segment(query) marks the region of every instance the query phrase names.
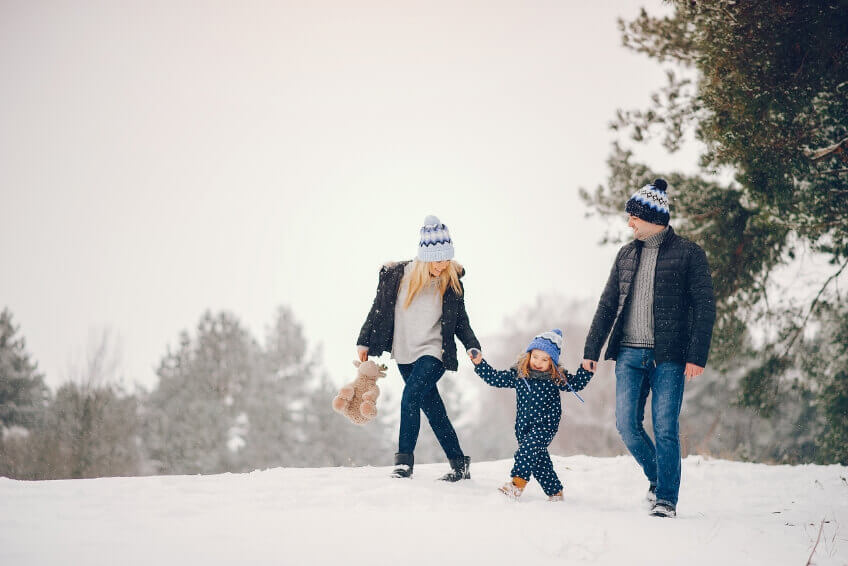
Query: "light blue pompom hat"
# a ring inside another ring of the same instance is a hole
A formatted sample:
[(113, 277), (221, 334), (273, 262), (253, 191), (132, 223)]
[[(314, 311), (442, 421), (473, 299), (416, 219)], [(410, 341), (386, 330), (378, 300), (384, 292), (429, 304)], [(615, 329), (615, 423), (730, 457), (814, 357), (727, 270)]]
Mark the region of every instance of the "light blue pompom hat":
[(535, 349), (546, 352), (550, 356), (555, 367), (559, 365), (559, 358), (561, 354), (563, 339), (561, 329), (555, 329), (547, 331), (535, 336), (525, 351), (530, 352)]
[(453, 259), (454, 255), (454, 249), (448, 228), (435, 215), (430, 215), (425, 218), (424, 223), (420, 230), (420, 238), (417, 256), (419, 260), (427, 262), (438, 262)]

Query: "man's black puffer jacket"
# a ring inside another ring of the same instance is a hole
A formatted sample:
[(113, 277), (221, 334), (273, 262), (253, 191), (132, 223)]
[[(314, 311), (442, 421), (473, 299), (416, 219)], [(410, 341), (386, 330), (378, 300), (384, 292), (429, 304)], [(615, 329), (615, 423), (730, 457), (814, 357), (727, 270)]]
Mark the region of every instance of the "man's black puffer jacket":
[[(385, 352), (391, 352), (393, 343), (395, 306), (405, 266), (409, 261), (383, 265), (381, 269), (376, 296), (362, 329), (356, 344), (369, 347), (369, 355), (378, 356)], [(442, 347), (442, 362), (447, 370), (456, 371), (458, 367), (457, 351), (454, 336), (458, 337), (466, 349), (474, 347), (482, 349), (470, 325), (464, 302), (464, 287), (460, 281), (463, 292), (462, 296), (458, 296), (449, 285), (443, 296), (441, 323)], [(466, 271), (462, 270), (458, 276), (463, 276)]]
[[(656, 362), (692, 363), (701, 367), (706, 366), (716, 313), (711, 275), (705, 253), (698, 245), (678, 235), (670, 228), (658, 251), (656, 266), (653, 303), (655, 355)], [(584, 358), (597, 361), (606, 337), (610, 336), (604, 359), (616, 359), (619, 351), (623, 326), (623, 313), (631, 295), (632, 283), (636, 274), (643, 245), (642, 241), (634, 241), (622, 247), (617, 256), (595, 314), (584, 348)]]

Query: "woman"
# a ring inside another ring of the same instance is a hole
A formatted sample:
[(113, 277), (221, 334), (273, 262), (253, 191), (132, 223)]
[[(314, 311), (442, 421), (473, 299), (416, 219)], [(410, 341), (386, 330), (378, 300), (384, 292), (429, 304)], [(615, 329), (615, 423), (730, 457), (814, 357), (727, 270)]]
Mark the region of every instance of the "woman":
[(453, 260), (454, 252), (448, 229), (436, 216), (428, 216), (421, 229), (418, 253), (415, 260), (386, 264), (381, 269), (376, 297), (358, 338), (357, 345), (360, 360), (365, 361), (369, 355), (378, 356), (387, 351), (391, 352), (405, 383), (401, 401), (400, 435), (392, 477), (407, 478), (412, 476), (414, 461), (413, 455), (420, 428), (420, 414), (423, 410), (453, 470), (439, 479), (452, 482), (470, 478), (470, 458), (464, 455), (436, 385), (446, 370), (456, 371), (458, 366), (454, 336), (458, 337), (467, 350), (480, 349), (480, 345), (469, 323), (464, 301), (464, 288), (460, 280), (464, 273), (463, 267)]

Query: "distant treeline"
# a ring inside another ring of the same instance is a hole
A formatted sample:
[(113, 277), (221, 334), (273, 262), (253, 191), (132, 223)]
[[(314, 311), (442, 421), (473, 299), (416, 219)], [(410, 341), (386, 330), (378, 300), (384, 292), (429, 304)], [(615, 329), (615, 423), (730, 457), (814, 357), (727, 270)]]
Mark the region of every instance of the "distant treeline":
[[(379, 400), (381, 418), (365, 427), (357, 427), (332, 411), (330, 402), (340, 385), (354, 373), (330, 380), (289, 308), (279, 308), (261, 345), (232, 313), (204, 313), (193, 333), (182, 332), (176, 347), (163, 354), (157, 372), (159, 380), (152, 390), (127, 391), (115, 383), (113, 349), (106, 334), (72, 378), (52, 393), (46, 386), (8, 309), (0, 313), (0, 476), (31, 480), (115, 476), (241, 472), (280, 466), (307, 467), (350, 465), (389, 465), (394, 449), (398, 399), (387, 393)], [(786, 395), (768, 420), (737, 404), (740, 378), (757, 360), (742, 360), (734, 373), (706, 372), (686, 393), (680, 428), (684, 455), (696, 453), (731, 459), (788, 463), (837, 461), (816, 444), (824, 424), (811, 394)], [(512, 392), (486, 387), (467, 366), (462, 364), (458, 374), (447, 373), (439, 385), (465, 451), (477, 461), (510, 457), (515, 447), (513, 431), (515, 401)], [(542, 297), (505, 322), (503, 333), (483, 339), (484, 355), (497, 367), (509, 367), (532, 335), (545, 328), (562, 327), (565, 335), (564, 361), (571, 371), (577, 369), (592, 305), (576, 304), (558, 296)], [(554, 454), (618, 455), (626, 453), (615, 429), (613, 364), (604, 364), (584, 393), (585, 405), (566, 393), (564, 422), (551, 448)], [(416, 451), (417, 462), (444, 461), (444, 456), (425, 424)], [(389, 381), (399, 379), (396, 368), (390, 363)]]
[(330, 401), (338, 389), (323, 372), (320, 361), (312, 358), (301, 328), (287, 308), (280, 308), (262, 346), (231, 313), (203, 314), (193, 334), (182, 332), (177, 347), (163, 355), (158, 370), (159, 383), (150, 391), (125, 391), (113, 381), (108, 334), (89, 356), (86, 367), (75, 371), (78, 375), (51, 393), (27, 351), (7, 308), (0, 316), (0, 422), (3, 432), (0, 444), (0, 475), (22, 479), (86, 478), (108, 476), (237, 472), (277, 466), (312, 466), (357, 465), (391, 458), (383, 426), (354, 427), (331, 411)]

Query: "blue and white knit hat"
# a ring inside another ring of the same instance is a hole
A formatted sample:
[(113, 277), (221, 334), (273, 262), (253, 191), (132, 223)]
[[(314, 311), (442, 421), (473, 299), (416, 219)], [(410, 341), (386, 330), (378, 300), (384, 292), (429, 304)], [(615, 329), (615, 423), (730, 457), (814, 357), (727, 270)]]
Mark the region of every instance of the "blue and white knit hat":
[(654, 180), (652, 184), (646, 185), (637, 191), (626, 203), (625, 211), (629, 214), (651, 223), (664, 226), (668, 226), (670, 217), (669, 200), (666, 193), (667, 187), (667, 182), (663, 179), (659, 178)]
[(530, 352), (535, 349), (546, 352), (551, 357), (552, 361), (555, 366), (559, 366), (559, 359), (562, 349), (562, 331), (559, 329), (554, 329), (535, 336), (527, 348), (526, 352)]
[(454, 257), (454, 250), (452, 242), (447, 226), (441, 223), (436, 216), (430, 215), (425, 218), (424, 223), (420, 231), (420, 239), (417, 257), (419, 260), (427, 262), (435, 262), (449, 260)]

